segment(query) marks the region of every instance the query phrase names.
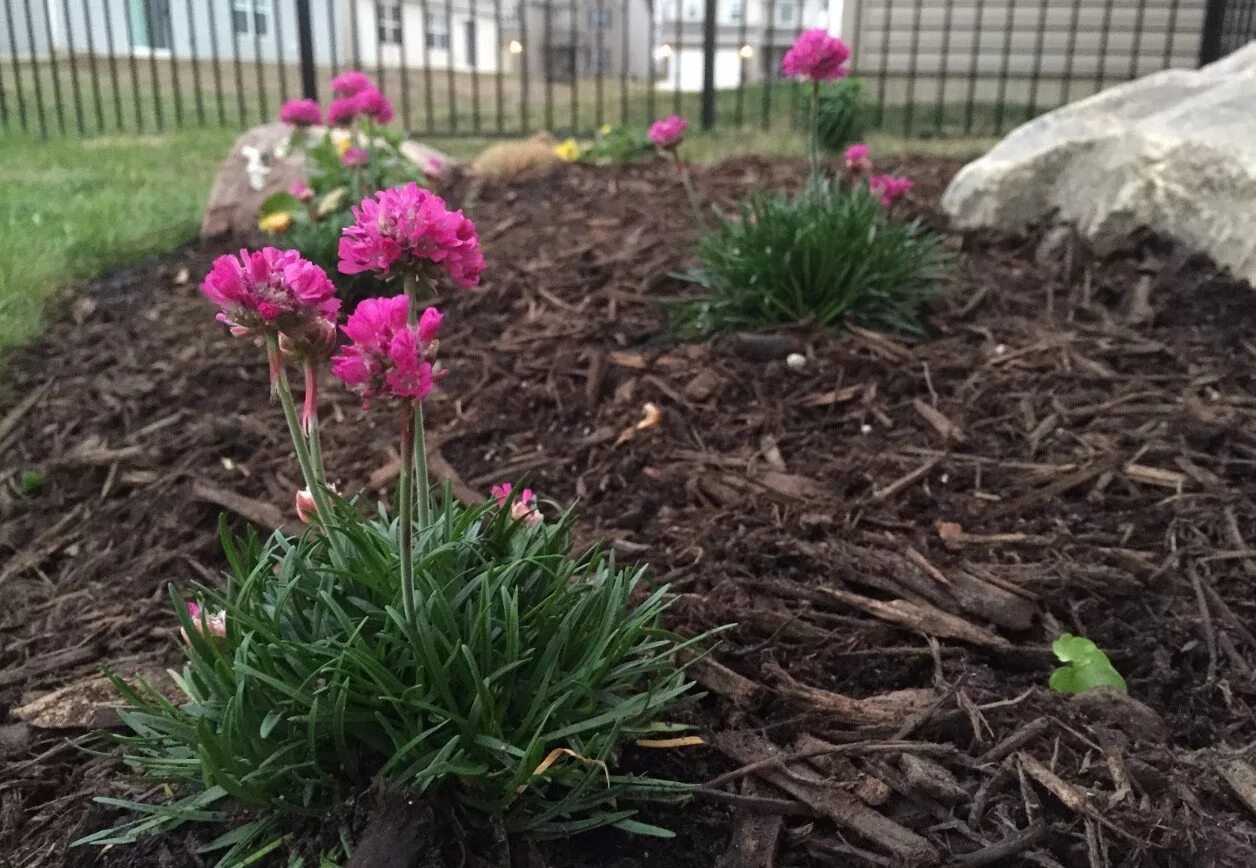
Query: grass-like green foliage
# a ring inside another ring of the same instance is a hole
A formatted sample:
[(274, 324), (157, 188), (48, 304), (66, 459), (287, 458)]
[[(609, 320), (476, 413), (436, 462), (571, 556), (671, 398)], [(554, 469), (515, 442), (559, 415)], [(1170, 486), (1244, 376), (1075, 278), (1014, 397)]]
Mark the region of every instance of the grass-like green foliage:
[(1053, 652), (1062, 665), (1053, 672), (1049, 680), (1050, 689), (1056, 692), (1074, 694), (1081, 693), (1100, 687), (1110, 687), (1127, 693), (1126, 681), (1115, 668), (1105, 653), (1092, 640), (1065, 632), (1052, 645)]
[(845, 78), (821, 91), (817, 117), (819, 146), (830, 153), (837, 153), (865, 138), (868, 124), (868, 113), (861, 82), (853, 78)]
[(47, 478), (43, 472), (36, 470), (28, 469), (21, 472), (18, 479), (18, 490), (21, 496), (25, 497), (37, 494), (42, 488)]
[(598, 549), (573, 557), (570, 552), (570, 513), (532, 528), (511, 518), (509, 506), (458, 507), (446, 493), (445, 504), (415, 539), (416, 618), (407, 625), (398, 588), (398, 523), (381, 514), (373, 519), (353, 518), (347, 503), (332, 532), (340, 535), (347, 561), (337, 570), (326, 538), (314, 532), (296, 541), (277, 533), (266, 542), (222, 536), (230, 565), (225, 592), (202, 587), (196, 592), (205, 609), (226, 611), (227, 636), (202, 637), (176, 595), (181, 625), (191, 640), (180, 682), (188, 700), (179, 706), (151, 690), (117, 683), (130, 705), (120, 715), (131, 732), (120, 736), (127, 764), (150, 779), (171, 784), (177, 798), (162, 804), (101, 800), (141, 813), (135, 822), (90, 836), (81, 843), (127, 843), (194, 819), (232, 827), (204, 850), (221, 853), (223, 865), (278, 846), (289, 831), (312, 831), (349, 799), (362, 796), (377, 776), (422, 795), (465, 826), (501, 822), (512, 835), (561, 836), (608, 824), (632, 832), (668, 836), (668, 831), (633, 820), (633, 801), (684, 799), (686, 785), (621, 774), (614, 767), (623, 742), (641, 733), (674, 729), (659, 720), (692, 686), (676, 663), (677, 650), (703, 640), (682, 641), (659, 626), (667, 589), (639, 590), (644, 568), (620, 568)]
[(581, 159), (590, 162), (601, 164), (632, 162), (652, 156), (656, 150), (649, 139), (647, 128), (627, 125), (615, 126), (608, 125), (601, 130), (593, 143), (582, 152)]
[(921, 333), (920, 307), (945, 281), (950, 260), (937, 235), (917, 221), (899, 220), (861, 185), (853, 189), (840, 179), (823, 179), (801, 194), (757, 191), (743, 203), (738, 215), (719, 214), (717, 227), (703, 238), (699, 248), (700, 267), (687, 276), (707, 289), (706, 295), (675, 307), (676, 322), (681, 331), (693, 335), (803, 321), (830, 327), (849, 319), (860, 324), (912, 333)]

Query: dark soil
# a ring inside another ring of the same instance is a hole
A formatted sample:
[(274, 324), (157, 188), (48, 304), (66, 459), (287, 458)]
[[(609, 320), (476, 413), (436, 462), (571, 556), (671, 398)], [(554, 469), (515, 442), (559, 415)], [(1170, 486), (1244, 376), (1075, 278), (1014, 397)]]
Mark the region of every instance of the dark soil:
[[(648, 814), (680, 834), (671, 843), (604, 832), (542, 847), (533, 863), (559, 866), (858, 865), (1256, 865), (1256, 803), (1238, 798), (1253, 737), (1256, 491), (1256, 295), (1203, 262), (1149, 237), (1097, 257), (1061, 233), (985, 234), (963, 240), (954, 288), (931, 312), (931, 339), (795, 329), (687, 345), (668, 338), (665, 301), (689, 290), (669, 274), (688, 265), (694, 239), (682, 193), (663, 167), (573, 168), (557, 176), (451, 190), (479, 223), (492, 271), (482, 290), (442, 299), (448, 329), (441, 350), (452, 372), (431, 404), (437, 468), (475, 494), (498, 480), (524, 477), (548, 499), (579, 502), (587, 541), (604, 537), (624, 559), (641, 559), (677, 593), (672, 624), (687, 632), (737, 622), (711, 662), (694, 670), (710, 695), (692, 711), (710, 746), (634, 753), (628, 763), (701, 783), (782, 750), (814, 754), (728, 776), (687, 805)], [(65, 844), (109, 822), (91, 796), (143, 792), (67, 742), (85, 730), (30, 727), (12, 714), (24, 702), (99, 671), (170, 665), (178, 658), (166, 586), (213, 578), (222, 564), (215, 533), (221, 502), (263, 524), (285, 521), (297, 476), (259, 351), (218, 328), (195, 287), (220, 244), (110, 275), (82, 292), (43, 339), (5, 360), (0, 388), (0, 864), (199, 864), (182, 837), (100, 856)], [(349, 394), (326, 387), (327, 462), (346, 489), (389, 487), (394, 435), (385, 417), (363, 415)], [(1065, 630), (1089, 636), (1110, 654), (1138, 702), (1068, 699), (1047, 692), (1052, 640)], [(802, 165), (742, 159), (698, 174), (702, 194), (727, 205), (751, 187), (798, 183)], [(934, 203), (956, 164), (914, 159), (901, 168), (919, 181), (910, 209), (940, 226)], [(45, 474), (37, 492), (18, 494), (26, 470)], [(637, 430), (651, 403), (662, 412), (658, 424)], [(801, 370), (784, 363), (789, 351), (807, 356)]]

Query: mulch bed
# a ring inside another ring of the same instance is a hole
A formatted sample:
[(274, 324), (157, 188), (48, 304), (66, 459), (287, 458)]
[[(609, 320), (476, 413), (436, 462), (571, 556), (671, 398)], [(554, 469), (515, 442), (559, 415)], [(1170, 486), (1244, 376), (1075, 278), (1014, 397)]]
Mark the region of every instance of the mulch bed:
[[(547, 499), (579, 502), (586, 539), (605, 538), (622, 559), (642, 560), (677, 593), (671, 623), (684, 632), (737, 623), (696, 677), (710, 694), (691, 713), (710, 745), (681, 752), (636, 751), (627, 761), (708, 785), (689, 805), (648, 815), (680, 833), (673, 843), (601, 833), (542, 847), (533, 864), (642, 866), (883, 865), (1256, 865), (1256, 774), (1243, 758), (1253, 739), (1256, 492), (1256, 296), (1206, 263), (1146, 237), (1100, 257), (1057, 231), (950, 238), (960, 254), (953, 290), (935, 306), (928, 341), (867, 332), (820, 333), (803, 327), (692, 344), (669, 338), (665, 302), (689, 291), (670, 273), (689, 265), (694, 237), (681, 192), (663, 167), (574, 168), (550, 177), (454, 187), (484, 235), (492, 275), (480, 291), (441, 299), (448, 316), (441, 351), (452, 371), (431, 405), (435, 466), (469, 498), (500, 480), (523, 477)], [(195, 286), (220, 244), (120, 271), (87, 287), (39, 341), (5, 360), (0, 392), (0, 864), (199, 864), (183, 837), (104, 856), (64, 846), (111, 819), (90, 797), (141, 791), (67, 742), (84, 731), (31, 727), (11, 715), (22, 702), (98, 671), (170, 665), (176, 658), (167, 584), (212, 579), (222, 564), (215, 531), (220, 511), (268, 525), (286, 521), (297, 476), (277, 409), (268, 403), (261, 355), (215, 325)], [(364, 415), (345, 391), (326, 387), (327, 463), (346, 489), (389, 487), (394, 433), (385, 417)], [(1133, 701), (1101, 695), (1078, 701), (1047, 692), (1051, 640), (1066, 630), (1092, 637), (1128, 678)], [(699, 173), (699, 190), (727, 206), (752, 186), (798, 184), (800, 163), (743, 159)], [(941, 227), (935, 204), (956, 163), (913, 159), (901, 167), (919, 180), (910, 209)], [(28, 468), (46, 474), (39, 491), (19, 497), (17, 479)], [(790, 351), (808, 357), (801, 370), (784, 363)]]

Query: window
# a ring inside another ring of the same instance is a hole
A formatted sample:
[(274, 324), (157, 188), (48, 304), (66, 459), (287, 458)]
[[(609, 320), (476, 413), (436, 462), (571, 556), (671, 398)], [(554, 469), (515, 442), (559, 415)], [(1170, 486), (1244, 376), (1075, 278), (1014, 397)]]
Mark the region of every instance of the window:
[(794, 23), (795, 11), (795, 7), (793, 3), (786, 2), (781, 4), (778, 8), (778, 23), (785, 25), (790, 25)]
[(589, 28), (595, 30), (609, 29), (612, 25), (612, 10), (608, 8), (591, 8), (589, 11)]
[(703, 10), (699, 3), (690, 1), (686, 3), (684, 9), (684, 20), (689, 21), (699, 21), (703, 19)]
[(377, 2), (375, 6), (378, 40), (380, 44), (400, 45), (402, 41), (402, 12), (400, 3), (383, 3)]
[(612, 55), (608, 47), (585, 47), (585, 60), (586, 72), (592, 74), (608, 74), (613, 72)]
[(728, 9), (728, 19), (733, 22), (741, 22), (743, 15), (743, 7), (742, 0), (731, 0)]
[(449, 50), (449, 37), (448, 22), (441, 16), (428, 12), (424, 19), (425, 41), (427, 48)]
[(266, 36), (268, 32), (268, 26), (270, 14), (270, 0), (232, 0), (232, 21), (234, 33), (240, 35)]

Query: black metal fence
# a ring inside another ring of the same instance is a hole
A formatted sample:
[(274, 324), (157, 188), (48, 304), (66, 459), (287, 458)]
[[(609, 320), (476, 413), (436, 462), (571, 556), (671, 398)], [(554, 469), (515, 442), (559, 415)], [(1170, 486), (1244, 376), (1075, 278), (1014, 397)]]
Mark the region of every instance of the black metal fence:
[(582, 136), (608, 123), (644, 124), (662, 112), (683, 112), (706, 126), (784, 128), (800, 118), (800, 88), (779, 78), (780, 59), (801, 29), (818, 25), (842, 33), (854, 48), (854, 68), (872, 104), (875, 125), (910, 135), (997, 134), (1028, 117), (1127, 79), (1170, 67), (1190, 68), (1233, 51), (1256, 35), (1256, 0), (845, 0), (840, 21), (830, 21), (827, 0), (205, 0), (0, 0), (0, 133), (79, 136), (213, 126), (241, 127), (272, 119), (283, 99), (324, 91), (332, 74), (356, 67), (375, 74), (407, 129), (421, 135), (513, 136), (543, 130)]

